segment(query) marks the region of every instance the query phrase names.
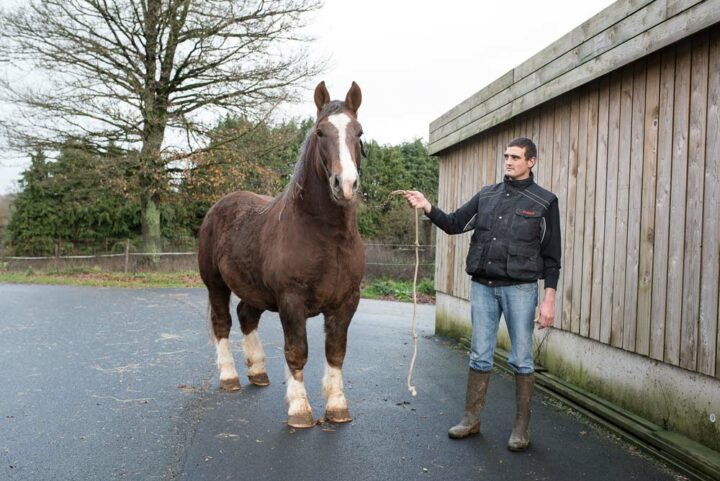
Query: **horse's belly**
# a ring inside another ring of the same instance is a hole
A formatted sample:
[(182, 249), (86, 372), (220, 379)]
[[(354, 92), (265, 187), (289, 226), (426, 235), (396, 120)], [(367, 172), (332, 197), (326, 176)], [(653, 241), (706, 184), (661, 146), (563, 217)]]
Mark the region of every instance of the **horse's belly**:
[(253, 287), (247, 284), (235, 284), (229, 286), (234, 294), (238, 297), (245, 303), (258, 309), (275, 312), (278, 312), (277, 303), (274, 297), (269, 295), (261, 290)]
[(219, 264), (223, 279), (232, 292), (244, 302), (258, 309), (267, 310), (277, 312), (277, 302), (271, 291), (264, 286), (262, 280), (258, 275), (258, 268), (254, 268), (250, 265), (243, 265), (243, 263), (233, 262), (226, 258), (221, 258)]

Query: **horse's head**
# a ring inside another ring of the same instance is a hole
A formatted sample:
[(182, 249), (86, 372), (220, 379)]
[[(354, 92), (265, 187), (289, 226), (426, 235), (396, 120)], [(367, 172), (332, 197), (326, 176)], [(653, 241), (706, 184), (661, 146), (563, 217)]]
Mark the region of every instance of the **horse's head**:
[(316, 124), (313, 134), (318, 147), (321, 174), (325, 175), (329, 184), (329, 188), (332, 199), (337, 203), (342, 205), (352, 202), (356, 197), (359, 187), (359, 168), (361, 160), (362, 150), (361, 142), (362, 128), (357, 119), (357, 111), (361, 103), (362, 97), (360, 87), (353, 81), (344, 101), (331, 101), (329, 93), (323, 81), (316, 87), (314, 97), (318, 111)]

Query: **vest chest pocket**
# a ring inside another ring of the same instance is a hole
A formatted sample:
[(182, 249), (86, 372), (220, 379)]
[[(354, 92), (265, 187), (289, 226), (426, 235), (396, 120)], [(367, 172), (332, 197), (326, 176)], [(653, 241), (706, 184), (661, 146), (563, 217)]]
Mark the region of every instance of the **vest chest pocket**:
[(539, 209), (517, 208), (513, 217), (512, 228), (513, 235), (517, 240), (531, 243), (541, 241), (543, 236), (542, 227), (543, 229), (543, 212)]

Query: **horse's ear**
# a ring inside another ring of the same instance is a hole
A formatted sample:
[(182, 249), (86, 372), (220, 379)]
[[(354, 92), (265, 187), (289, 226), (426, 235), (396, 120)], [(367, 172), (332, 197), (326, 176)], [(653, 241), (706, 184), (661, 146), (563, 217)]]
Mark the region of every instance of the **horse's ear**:
[(324, 81), (321, 81), (316, 87), (314, 95), (314, 100), (319, 113), (324, 106), (330, 102), (330, 95), (327, 89)]
[(349, 108), (356, 113), (360, 106), (362, 101), (362, 95), (361, 90), (357, 83), (353, 81), (351, 86), (346, 96), (345, 102), (348, 107)]

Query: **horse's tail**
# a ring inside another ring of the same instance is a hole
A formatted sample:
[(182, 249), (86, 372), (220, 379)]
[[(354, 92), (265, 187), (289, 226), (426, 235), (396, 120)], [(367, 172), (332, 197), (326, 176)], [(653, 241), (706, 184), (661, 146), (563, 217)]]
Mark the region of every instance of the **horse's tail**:
[(209, 339), (209, 343), (214, 346), (217, 342), (217, 340), (214, 331), (212, 320), (212, 310), (209, 298), (208, 296), (207, 314), (206, 319), (206, 325), (208, 333)]

